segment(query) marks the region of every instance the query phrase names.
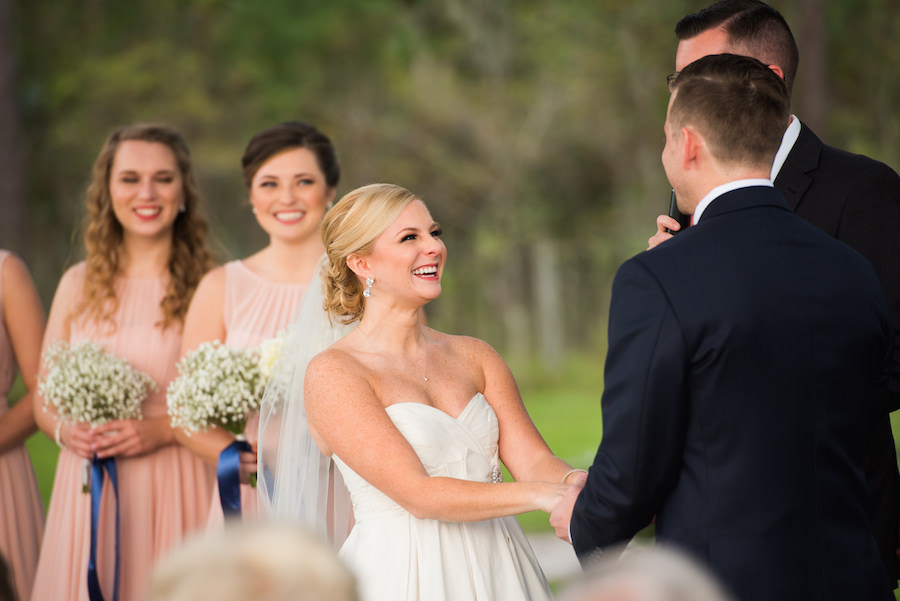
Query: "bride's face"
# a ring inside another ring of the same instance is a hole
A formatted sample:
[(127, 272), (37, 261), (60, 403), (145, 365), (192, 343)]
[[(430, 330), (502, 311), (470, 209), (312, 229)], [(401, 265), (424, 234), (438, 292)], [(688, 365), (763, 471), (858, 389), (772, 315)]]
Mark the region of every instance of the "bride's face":
[(367, 261), (375, 280), (372, 297), (392, 295), (399, 297), (412, 297), (426, 302), (438, 297), (441, 292), (441, 276), (446, 257), (446, 248), (440, 237), (442, 232), (439, 224), (434, 221), (425, 205), (419, 200), (415, 200), (406, 207), (392, 224), (379, 236)]

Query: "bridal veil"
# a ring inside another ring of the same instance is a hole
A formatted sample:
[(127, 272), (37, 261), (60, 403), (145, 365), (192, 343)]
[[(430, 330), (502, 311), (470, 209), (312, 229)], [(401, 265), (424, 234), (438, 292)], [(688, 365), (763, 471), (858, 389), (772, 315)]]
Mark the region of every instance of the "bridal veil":
[(311, 436), (305, 414), (303, 386), (306, 368), (312, 358), (351, 330), (353, 326), (332, 323), (324, 308), (324, 277), (327, 272), (328, 258), (322, 255), (308, 289), (286, 332), (263, 398), (260, 411), (258, 450), (258, 495), (261, 515), (297, 521), (339, 546), (344, 541), (353, 523), (351, 503), (342, 478), (330, 459), (321, 454)]

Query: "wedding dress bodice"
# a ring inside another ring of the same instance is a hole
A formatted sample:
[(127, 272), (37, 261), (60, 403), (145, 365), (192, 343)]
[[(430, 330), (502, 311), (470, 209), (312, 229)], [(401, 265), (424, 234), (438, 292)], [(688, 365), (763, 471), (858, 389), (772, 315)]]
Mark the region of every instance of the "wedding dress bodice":
[[(479, 392), (469, 402), (458, 417), (454, 417), (429, 405), (408, 402), (391, 405), (386, 408), (388, 415), (416, 452), (429, 475), (463, 479), (472, 481), (491, 482), (494, 467), (499, 468), (498, 445), (498, 424), (496, 416), (484, 397)], [(334, 457), (351, 495), (356, 522), (365, 521), (370, 515), (391, 511), (406, 512), (391, 499), (359, 476), (338, 458)]]
[[(339, 457), (333, 456), (352, 498), (356, 524), (340, 553), (357, 575), (363, 601), (543, 601), (551, 598), (548, 585), (530, 546), (515, 518), (507, 517), (475, 522), (448, 522), (416, 518), (349, 468)], [(478, 392), (456, 418), (427, 404), (397, 403), (386, 408), (389, 417), (413, 448), (430, 476), (449, 477), (488, 483), (499, 469), (498, 447), (499, 427), (495, 413), (483, 395)]]

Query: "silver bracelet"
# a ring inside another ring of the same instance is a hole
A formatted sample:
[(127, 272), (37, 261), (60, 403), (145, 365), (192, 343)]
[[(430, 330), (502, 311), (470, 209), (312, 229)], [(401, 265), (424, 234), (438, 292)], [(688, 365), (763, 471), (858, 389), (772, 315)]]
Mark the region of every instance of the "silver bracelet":
[(574, 473), (578, 472), (586, 474), (588, 474), (588, 471), (584, 469), (580, 468), (576, 468), (569, 470), (563, 477), (562, 476), (561, 483), (565, 484), (567, 482), (567, 478)]

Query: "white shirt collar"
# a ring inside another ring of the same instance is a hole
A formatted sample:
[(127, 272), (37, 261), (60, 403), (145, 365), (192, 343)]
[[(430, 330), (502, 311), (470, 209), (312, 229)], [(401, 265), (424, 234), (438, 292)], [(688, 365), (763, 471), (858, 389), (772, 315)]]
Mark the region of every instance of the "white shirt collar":
[(703, 213), (708, 206), (717, 198), (726, 193), (737, 189), (754, 186), (761, 186), (774, 187), (771, 180), (759, 178), (737, 180), (723, 184), (712, 189), (698, 204), (693, 215), (693, 220), (694, 224), (699, 223)]
[(787, 157), (797, 140), (801, 131), (801, 125), (799, 120), (792, 113), (790, 123), (783, 136), (782, 143), (774, 158), (770, 178), (774, 182), (778, 175)]

